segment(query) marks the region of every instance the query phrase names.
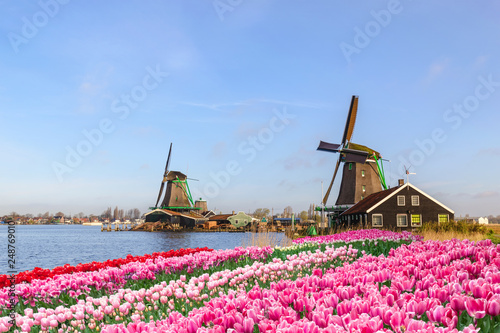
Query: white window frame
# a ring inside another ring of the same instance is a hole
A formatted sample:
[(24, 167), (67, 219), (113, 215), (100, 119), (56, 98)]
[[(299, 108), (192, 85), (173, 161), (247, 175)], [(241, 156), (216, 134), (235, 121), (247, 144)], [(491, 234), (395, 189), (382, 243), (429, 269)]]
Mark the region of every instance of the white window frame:
[(364, 177), (365, 177), (365, 170), (361, 170), (361, 176)]
[(419, 206), (420, 204), (419, 195), (412, 195), (411, 198), (411, 202), (412, 206)]
[[(411, 227), (421, 227), (422, 225), (422, 215), (420, 214), (411, 214), (410, 217), (410, 223)], [(412, 217), (413, 215), (417, 215), (419, 216), (420, 224), (418, 225), (413, 225)]]
[(440, 216), (446, 216), (447, 218), (446, 222), (449, 222), (449, 214), (438, 214), (438, 223), (440, 223)]
[[(372, 227), (383, 227), (383, 214), (373, 214), (372, 217)], [(374, 218), (376, 217), (380, 217), (380, 223), (381, 221), (380, 225), (375, 225), (374, 222)]]
[[(408, 227), (408, 215), (406, 214), (397, 214), (397, 227)], [(398, 218), (402, 216), (406, 217), (405, 218), (406, 225), (401, 225)]]
[[(405, 196), (403, 195), (398, 195), (397, 198), (397, 205), (400, 206), (405, 206)], [(402, 199), (402, 204), (400, 203), (400, 199)]]
[(366, 191), (366, 185), (362, 185), (362, 192), (365, 193)]

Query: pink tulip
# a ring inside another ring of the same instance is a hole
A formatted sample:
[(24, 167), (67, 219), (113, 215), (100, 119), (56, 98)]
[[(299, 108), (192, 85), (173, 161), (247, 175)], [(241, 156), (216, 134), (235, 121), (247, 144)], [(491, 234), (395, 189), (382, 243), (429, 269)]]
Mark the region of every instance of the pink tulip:
[(476, 299), (469, 297), (468, 296), (465, 303), (465, 307), (469, 315), (474, 318), (479, 319), (483, 318), (486, 314), (486, 300), (482, 299)]

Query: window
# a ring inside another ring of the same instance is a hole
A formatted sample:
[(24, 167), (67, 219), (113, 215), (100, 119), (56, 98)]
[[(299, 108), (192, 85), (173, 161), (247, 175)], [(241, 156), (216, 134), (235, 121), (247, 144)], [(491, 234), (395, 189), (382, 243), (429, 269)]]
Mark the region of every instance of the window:
[(364, 177), (365, 177), (365, 170), (362, 170), (361, 172), (361, 176)]
[(440, 214), (439, 213), (438, 218), (439, 223), (445, 222), (449, 222), (449, 215), (447, 214)]
[(383, 218), (382, 214), (373, 214), (372, 217), (372, 226), (376, 227), (380, 227), (383, 226)]
[(419, 196), (417, 195), (413, 195), (412, 194), (411, 199), (412, 206), (419, 206)]
[(405, 206), (405, 196), (403, 195), (398, 195), (397, 198), (397, 205), (400, 206)]
[(349, 163), (348, 168), (350, 170), (352, 170), (352, 163)]
[(405, 214), (397, 214), (397, 227), (408, 227), (407, 219), (407, 215)]
[(365, 193), (366, 191), (366, 186), (364, 185), (362, 185), (362, 192)]
[(422, 224), (421, 219), (421, 215), (417, 214), (412, 214), (411, 217), (411, 226), (414, 227), (420, 227)]
[(361, 196), (361, 200), (365, 199), (364, 198), (364, 196)]

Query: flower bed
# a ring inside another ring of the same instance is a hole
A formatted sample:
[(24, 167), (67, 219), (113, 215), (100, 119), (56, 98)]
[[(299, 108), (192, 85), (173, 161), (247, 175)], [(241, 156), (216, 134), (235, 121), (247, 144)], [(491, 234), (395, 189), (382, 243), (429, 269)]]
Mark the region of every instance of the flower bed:
[(354, 230), (331, 235), (316, 237), (305, 237), (294, 240), (293, 243), (298, 244), (311, 243), (315, 243), (319, 244), (324, 243), (346, 243), (363, 240), (371, 240), (396, 241), (407, 240), (414, 241), (423, 240), (423, 237), (404, 231), (400, 233), (396, 233), (391, 231), (376, 229), (364, 229), (362, 230)]
[[(252, 248), (198, 253), (178, 258), (170, 258), (171, 262), (167, 265), (162, 258), (122, 266), (121, 270), (137, 275), (120, 275), (129, 277), (123, 287), (88, 291), (82, 287), (80, 296), (71, 296), (63, 289), (45, 308), (40, 300), (34, 300), (35, 306), (19, 304), (15, 325), (20, 332), (70, 332), (74, 331), (135, 332), (281, 332), (475, 332), (495, 332), (500, 330), (500, 247), (486, 241), (476, 243), (465, 241), (426, 242), (416, 241), (409, 235), (370, 230), (304, 241), (289, 248), (264, 249)], [(6, 316), (0, 319), (0, 332), (14, 331)], [(145, 270), (154, 273), (141, 275)], [(69, 279), (71, 275), (62, 275)]]
[[(202, 251), (212, 251), (212, 249), (203, 248), (171, 250), (166, 252), (156, 252), (151, 254), (146, 254), (142, 256), (137, 256), (127, 255), (126, 258), (121, 258), (99, 262), (94, 261), (90, 263), (80, 264), (73, 266), (67, 264), (63, 266), (59, 266), (52, 269), (44, 269), (37, 267), (30, 271), (21, 272), (17, 274), (15, 280), (17, 285), (23, 282), (30, 282), (34, 280), (43, 280), (54, 277), (58, 275), (67, 274), (96, 271), (105, 268), (118, 267), (133, 262), (144, 262), (150, 259), (155, 259), (161, 257), (166, 258), (183, 256), (185, 255)], [(8, 275), (0, 275), (0, 288), (11, 286), (11, 282)]]

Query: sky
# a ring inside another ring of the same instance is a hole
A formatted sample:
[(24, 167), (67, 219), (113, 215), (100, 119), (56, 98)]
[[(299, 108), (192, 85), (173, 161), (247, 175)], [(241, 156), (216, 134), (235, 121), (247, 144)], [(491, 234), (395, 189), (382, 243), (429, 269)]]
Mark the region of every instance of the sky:
[[(392, 187), (405, 175), (404, 166), (411, 168), (410, 182), (455, 211), (455, 216), (499, 215), (500, 177), (496, 174), (500, 160), (500, 66), (499, 2), (437, 1), (390, 0), (365, 2), (276, 0), (138, 1), (0, 0), (0, 153), (0, 214), (76, 213), (101, 214), (107, 207), (138, 208), (144, 213), (155, 204), (171, 141), (173, 145), (170, 169), (186, 173), (192, 180), (189, 184), (193, 197), (207, 199), (209, 209), (224, 212), (239, 211), (252, 212), (257, 208), (268, 208), (278, 213), (290, 205), (296, 213), (308, 209), (311, 203), (319, 205), (332, 177), (337, 155), (315, 150), (321, 140), (340, 144), (352, 94), (359, 96), (359, 108), (352, 141), (372, 148), (382, 153), (387, 180)], [(335, 204), (341, 177), (337, 176), (328, 205)]]

